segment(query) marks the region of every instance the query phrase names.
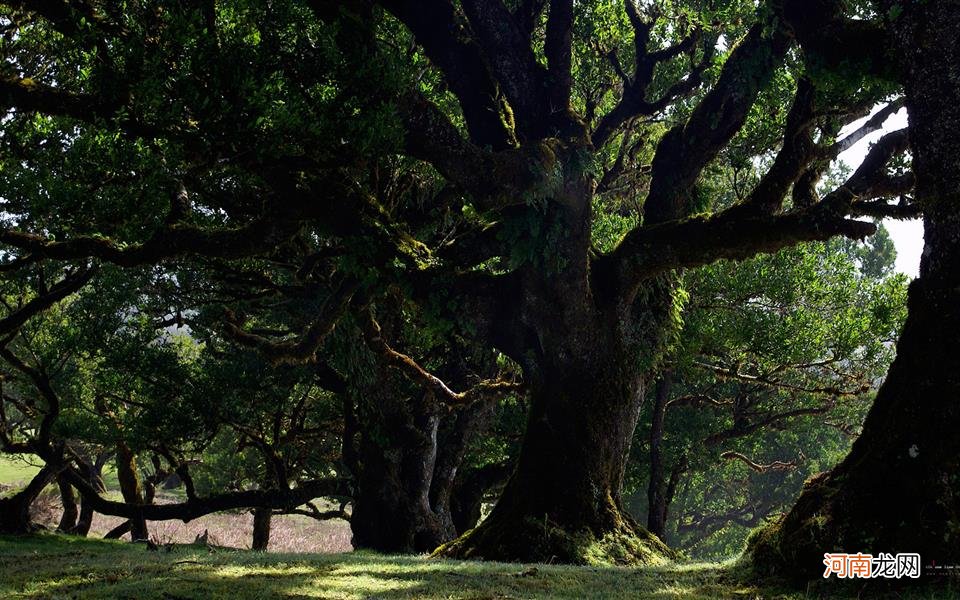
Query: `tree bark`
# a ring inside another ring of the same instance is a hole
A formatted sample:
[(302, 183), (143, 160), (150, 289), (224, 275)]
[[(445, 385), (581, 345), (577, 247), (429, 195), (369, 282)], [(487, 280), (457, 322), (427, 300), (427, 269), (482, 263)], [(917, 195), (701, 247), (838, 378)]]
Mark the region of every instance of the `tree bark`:
[(510, 462), (488, 464), (481, 467), (468, 470), (459, 474), (450, 499), (450, 510), (455, 530), (459, 536), (475, 527), (481, 519), (483, 500), (489, 494), (501, 495), (504, 486), (512, 473), (514, 465)]
[(62, 532), (72, 532), (76, 530), (79, 514), (79, 510), (74, 490), (70, 483), (63, 477), (58, 476), (57, 480), (63, 512), (59, 523), (57, 529)]
[[(118, 471), (118, 479), (122, 496), (127, 504), (144, 505), (144, 499), (134, 453), (125, 442), (118, 442), (116, 459)], [(148, 531), (146, 521), (141, 514), (131, 519), (130, 533), (132, 541), (148, 539)]]
[(823, 552), (919, 552), (923, 565), (960, 563), (960, 407), (960, 256), (960, 137), (960, 88), (957, 72), (960, 61), (960, 1), (948, 0), (938, 2), (903, 4), (903, 12), (891, 22), (899, 54), (903, 56), (917, 199), (924, 211), (925, 243), (919, 278), (911, 284), (908, 299), (908, 317), (897, 346), (897, 356), (865, 422), (863, 432), (848, 455), (837, 467), (809, 482), (790, 513), (758, 534), (751, 545), (752, 558), (759, 571), (785, 575), (800, 581), (821, 576)]
[(614, 564), (654, 563), (674, 553), (633, 519), (622, 507), (621, 485), (644, 394), (662, 352), (670, 326), (676, 278), (672, 275), (650, 278), (640, 285), (630, 304), (623, 306), (619, 292), (609, 290), (603, 274), (591, 274), (589, 216), (594, 185), (589, 179), (569, 177), (544, 218), (543, 231), (562, 231), (563, 239), (543, 261), (530, 264), (521, 280), (519, 324), (509, 324), (527, 344), (514, 357), (524, 369), (524, 380), (531, 392), (531, 407), (515, 471), (489, 517), (460, 538), (438, 549), (436, 554), (450, 557), (543, 562)]
[[(101, 453), (94, 460), (84, 457), (77, 461), (79, 470), (94, 489), (101, 493), (106, 491), (102, 476), (102, 469), (108, 453)], [(84, 537), (88, 535), (93, 519), (94, 511), (91, 503), (81, 493), (79, 515), (73, 529), (69, 533)]]
[[(354, 547), (394, 553), (428, 553), (457, 535), (451, 505), (459, 471), (470, 442), (489, 421), (496, 398), (482, 398), (467, 406), (452, 410), (439, 402), (432, 391), (413, 384), (381, 355), (372, 353), (372, 362), (363, 375), (351, 378), (356, 382), (345, 392), (351, 396), (345, 404), (349, 424), (360, 431), (358, 449), (346, 445), (356, 479), (351, 520)], [(456, 386), (465, 385), (468, 374), (478, 367), (482, 370), (492, 365), (477, 365), (468, 349), (450, 341), (439, 375)], [(388, 339), (396, 339), (398, 309), (385, 301), (380, 307), (381, 330)]]
[(641, 381), (625, 369), (548, 371), (544, 383), (533, 390), (531, 413), (515, 471), (490, 516), (475, 529), (439, 550), (440, 554), (465, 558), (480, 557), (504, 560), (576, 563), (599, 562), (651, 562), (659, 553), (670, 554), (666, 546), (643, 529), (623, 510), (620, 491), (630, 445), (640, 406)]
[(438, 407), (418, 397), (411, 398), (403, 396), (403, 383), (383, 366), (376, 387), (365, 394), (366, 407), (359, 451), (361, 469), (357, 479), (351, 523), (354, 547), (372, 549), (383, 552), (424, 552), (432, 550), (455, 535), (451, 520), (446, 518), (442, 507), (438, 511), (431, 503), (430, 492), (437, 460), (437, 440), (440, 418)]
[(669, 398), (671, 386), (671, 381), (669, 373), (663, 373), (655, 385), (654, 400), (649, 438), (650, 442), (650, 479), (648, 489), (648, 512), (647, 527), (650, 532), (665, 541), (665, 532), (668, 504), (666, 484), (664, 473), (662, 445), (664, 432), (664, 424), (667, 402)]
[(252, 549), (256, 551), (267, 551), (270, 537), (273, 511), (268, 508), (255, 508), (253, 511), (253, 522)]

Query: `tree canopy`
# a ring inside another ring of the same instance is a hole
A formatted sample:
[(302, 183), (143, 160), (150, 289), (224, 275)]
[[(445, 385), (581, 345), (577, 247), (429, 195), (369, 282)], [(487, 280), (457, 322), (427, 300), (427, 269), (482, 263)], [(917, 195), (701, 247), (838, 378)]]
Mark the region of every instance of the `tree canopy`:
[[(935, 126), (914, 124), (926, 93), (902, 49), (927, 43), (921, 31), (935, 9), (891, 2), (771, 0), (511, 0), (25, 1), (0, 3), (0, 105), (0, 261), (3, 452), (36, 454), (45, 468), (11, 503), (2, 529), (29, 529), (23, 508), (49, 482), (78, 491), (88, 509), (127, 518), (132, 537), (146, 537), (148, 522), (243, 508), (257, 509), (261, 547), (273, 512), (350, 519), (355, 546), (465, 558), (631, 564), (667, 560), (679, 545), (729, 549), (742, 530), (787, 507), (807, 477), (834, 465), (857, 435), (889, 367), (905, 316), (906, 280), (892, 272), (893, 249), (880, 220), (923, 218), (950, 190), (934, 180), (949, 169), (940, 148), (922, 151), (918, 136), (939, 140)], [(910, 127), (884, 133), (852, 170), (838, 157), (906, 106)], [(124, 502), (102, 496), (90, 469), (95, 451), (115, 455)], [(181, 503), (153, 503), (153, 487), (175, 473), (186, 489)]]

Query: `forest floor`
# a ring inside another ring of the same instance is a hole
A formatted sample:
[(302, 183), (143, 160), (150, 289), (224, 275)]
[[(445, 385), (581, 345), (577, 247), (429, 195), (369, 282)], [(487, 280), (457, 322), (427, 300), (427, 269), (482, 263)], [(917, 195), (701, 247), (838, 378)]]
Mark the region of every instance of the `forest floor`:
[[(251, 598), (404, 599), (410, 598), (503, 599), (549, 598), (554, 599), (726, 599), (879, 598), (872, 590), (813, 587), (804, 594), (773, 583), (761, 585), (752, 582), (748, 572), (734, 563), (684, 562), (661, 567), (633, 568), (602, 568), (438, 560), (412, 556), (389, 556), (351, 551), (349, 524), (340, 520), (321, 522), (295, 515), (274, 518), (269, 553), (249, 552), (253, 518), (248, 511), (208, 515), (185, 524), (177, 521), (150, 523), (150, 538), (161, 546), (160, 551), (148, 551), (145, 545), (97, 539), (123, 519), (96, 514), (89, 539), (46, 533), (25, 537), (0, 537), (0, 598), (154, 598), (167, 600), (221, 598), (240, 600)], [(0, 489), (15, 490), (33, 475), (38, 467), (0, 456)], [(51, 485), (35, 504), (33, 519), (53, 530), (62, 511), (56, 487)], [(944, 590), (891, 594), (886, 597), (909, 599), (960, 598), (960, 586)], [(119, 496), (113, 472), (104, 473), (109, 496)], [(207, 529), (210, 546), (188, 544)], [(159, 501), (176, 501), (176, 489), (170, 497), (160, 496)]]
[[(336, 554), (285, 554), (214, 548), (198, 545), (178, 545), (151, 551), (143, 544), (87, 539), (47, 533), (25, 537), (0, 537), (0, 599), (72, 598), (201, 599), (222, 598), (237, 600), (260, 598), (393, 599), (521, 599), (531, 598), (576, 599), (596, 598), (603, 599), (794, 599), (823, 597), (824, 591), (792, 592), (776, 586), (757, 586), (749, 582), (743, 569), (729, 563), (680, 563), (656, 568), (602, 568), (439, 560), (422, 557), (386, 556), (363, 552)], [(960, 598), (960, 590), (954, 589), (896, 594), (891, 598)], [(829, 597), (880, 597), (860, 591), (833, 593)]]

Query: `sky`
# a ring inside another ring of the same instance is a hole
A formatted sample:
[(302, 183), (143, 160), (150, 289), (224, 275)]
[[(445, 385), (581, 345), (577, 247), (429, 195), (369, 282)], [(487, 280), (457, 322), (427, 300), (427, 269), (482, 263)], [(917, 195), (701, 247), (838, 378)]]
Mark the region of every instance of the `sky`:
[[(912, 278), (918, 275), (920, 258), (923, 247), (923, 228), (921, 220), (899, 221), (887, 218), (884, 223), (889, 232), (897, 250), (896, 269)], [(888, 118), (882, 129), (866, 137), (840, 155), (839, 159), (854, 169), (862, 162), (871, 144), (888, 132), (907, 127), (907, 114), (906, 109), (902, 109)], [(870, 117), (866, 117), (845, 127), (840, 135), (844, 135), (855, 130)]]

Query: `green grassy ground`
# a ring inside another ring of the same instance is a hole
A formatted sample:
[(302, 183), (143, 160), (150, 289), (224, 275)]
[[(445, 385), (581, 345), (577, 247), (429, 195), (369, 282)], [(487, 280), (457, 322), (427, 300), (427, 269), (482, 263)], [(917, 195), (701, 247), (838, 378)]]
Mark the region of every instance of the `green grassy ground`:
[(29, 463), (17, 457), (0, 454), (0, 484), (11, 485), (23, 484), (29, 481), (41, 468)]
[[(486, 599), (529, 598), (573, 599), (590, 598), (613, 599), (639, 598), (662, 599), (795, 599), (819, 596), (748, 584), (734, 566), (704, 563), (640, 569), (549, 566), (433, 560), (420, 557), (396, 557), (362, 553), (328, 555), (308, 554), (263, 554), (246, 551), (212, 550), (196, 546), (176, 546), (171, 550), (149, 551), (143, 545), (42, 534), (25, 538), (0, 537), (0, 598), (128, 598), (187, 599), (228, 598), (232, 600), (263, 598), (391, 599), (428, 598)], [(949, 590), (895, 597), (928, 598), (955, 598), (957, 593)]]
[(649, 570), (603, 569), (539, 566), (534, 572), (516, 564), (442, 561), (415, 557), (390, 557), (364, 553), (329, 555), (289, 554), (264, 554), (242, 551), (210, 551), (202, 547), (179, 546), (170, 551), (151, 552), (141, 545), (44, 535), (27, 538), (0, 538), (0, 598), (82, 597), (87, 598), (218, 598), (311, 597), (344, 599), (389, 598), (681, 598), (756, 597), (753, 590), (724, 580), (716, 565), (701, 565)]
[[(12, 455), (0, 454), (0, 485), (18, 487), (27, 483), (40, 469), (41, 460), (31, 455)], [(119, 488), (115, 466), (111, 463), (104, 468), (103, 475), (104, 482), (108, 490), (114, 490)]]

